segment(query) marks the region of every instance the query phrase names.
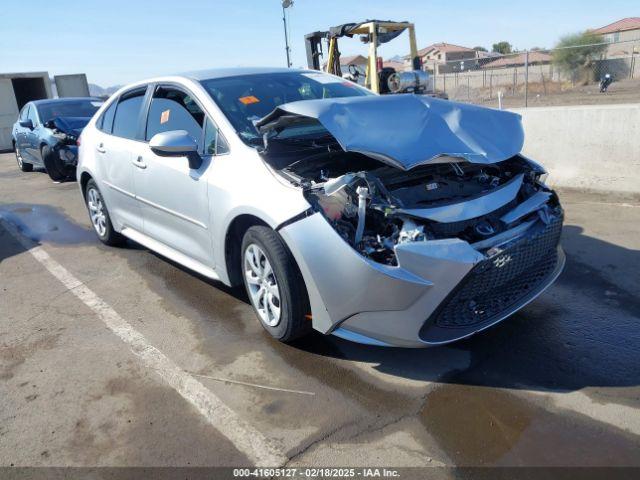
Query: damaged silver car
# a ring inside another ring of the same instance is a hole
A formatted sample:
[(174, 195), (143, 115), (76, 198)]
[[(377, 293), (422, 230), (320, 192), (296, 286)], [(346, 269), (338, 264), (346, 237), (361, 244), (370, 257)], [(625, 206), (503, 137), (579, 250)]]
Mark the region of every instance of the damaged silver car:
[(229, 285), (244, 285), (261, 325), (275, 338), (288, 342), (314, 330), (373, 345), (420, 347), (443, 344), (470, 336), (508, 317), (539, 295), (557, 278), (565, 263), (559, 241), (564, 214), (556, 194), (544, 184), (545, 169), (522, 155), (523, 132), (519, 115), (412, 94), (381, 97), (340, 78), (315, 71), (283, 69), (227, 69), (154, 79), (122, 88), (102, 108), (82, 133), (78, 179), (94, 228), (102, 241), (112, 245), (131, 239), (199, 273)]

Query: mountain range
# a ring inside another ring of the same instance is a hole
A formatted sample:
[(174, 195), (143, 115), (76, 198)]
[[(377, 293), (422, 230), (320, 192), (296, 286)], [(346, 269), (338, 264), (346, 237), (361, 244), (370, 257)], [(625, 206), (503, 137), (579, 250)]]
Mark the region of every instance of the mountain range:
[(105, 88), (93, 83), (89, 83), (89, 91), (91, 96), (102, 97), (108, 97), (117, 91), (122, 86), (120, 85), (112, 86)]

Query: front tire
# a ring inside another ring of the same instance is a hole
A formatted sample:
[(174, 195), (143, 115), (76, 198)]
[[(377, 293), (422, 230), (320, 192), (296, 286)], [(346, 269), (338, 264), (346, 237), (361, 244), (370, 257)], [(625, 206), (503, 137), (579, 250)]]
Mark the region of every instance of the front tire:
[(49, 146), (43, 146), (41, 150), (41, 154), (46, 171), (50, 177), (53, 181), (58, 182), (63, 180), (67, 178), (67, 174), (61, 161), (58, 154), (52, 150)]
[(255, 226), (248, 229), (244, 236), (241, 251), (241, 265), (245, 287), (254, 310), (264, 329), (274, 338), (283, 342), (290, 342), (305, 335), (311, 331), (311, 323), (308, 317), (310, 310), (307, 292), (302, 277), (293, 257), (279, 235), (269, 227)]
[(33, 169), (33, 165), (29, 163), (24, 162), (22, 155), (14, 141), (14, 144), (13, 144), (16, 157), (16, 160), (19, 167), (22, 172), (31, 172)]
[(90, 217), (91, 222), (98, 237), (104, 244), (111, 246), (117, 246), (125, 243), (126, 238), (114, 229), (105, 203), (95, 181), (92, 179), (87, 182), (85, 189), (85, 201)]

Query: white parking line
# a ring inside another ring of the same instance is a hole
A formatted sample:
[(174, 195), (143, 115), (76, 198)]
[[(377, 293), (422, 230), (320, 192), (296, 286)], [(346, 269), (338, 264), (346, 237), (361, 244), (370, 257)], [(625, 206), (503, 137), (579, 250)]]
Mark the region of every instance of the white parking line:
[(127, 344), (133, 353), (140, 358), (146, 366), (156, 371), (164, 381), (195, 407), (200, 414), (254, 463), (259, 466), (281, 466), (289, 459), (261, 433), (223, 403), (220, 398), (183, 370), (154, 346), (149, 343), (147, 339), (127, 322), (111, 307), (54, 259), (42, 248), (20, 234), (14, 225), (5, 220), (3, 223), (11, 235), (41, 264), (72, 293), (94, 312), (114, 334)]

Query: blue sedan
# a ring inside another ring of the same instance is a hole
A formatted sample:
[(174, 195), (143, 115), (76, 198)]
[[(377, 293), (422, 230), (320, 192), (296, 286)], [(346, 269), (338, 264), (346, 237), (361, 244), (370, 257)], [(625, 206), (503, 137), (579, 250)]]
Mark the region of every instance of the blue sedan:
[(82, 130), (102, 104), (102, 99), (87, 97), (38, 100), (27, 103), (21, 110), (19, 117), (12, 130), (13, 144), (18, 164), (21, 170), (25, 172), (32, 171), (34, 166), (43, 167), (54, 181), (61, 181), (65, 179), (74, 177), (77, 163), (77, 140)]

